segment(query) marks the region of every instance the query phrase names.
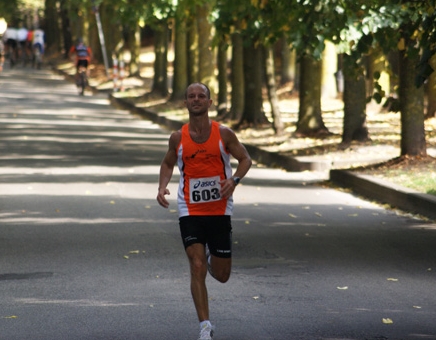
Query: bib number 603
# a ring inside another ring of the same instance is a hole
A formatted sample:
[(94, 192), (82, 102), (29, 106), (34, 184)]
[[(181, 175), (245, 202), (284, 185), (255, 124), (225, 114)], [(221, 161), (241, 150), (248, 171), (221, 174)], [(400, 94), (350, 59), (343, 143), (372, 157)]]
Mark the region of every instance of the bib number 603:
[(220, 195), (219, 190), (218, 188), (211, 188), (209, 189), (197, 190), (193, 190), (192, 192), (192, 196), (191, 196), (193, 203), (197, 203), (215, 201), (220, 199)]

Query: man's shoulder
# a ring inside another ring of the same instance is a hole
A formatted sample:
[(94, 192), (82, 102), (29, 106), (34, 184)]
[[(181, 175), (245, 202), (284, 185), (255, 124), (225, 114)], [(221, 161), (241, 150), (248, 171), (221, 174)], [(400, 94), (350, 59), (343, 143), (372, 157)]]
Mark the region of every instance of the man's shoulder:
[(218, 123), (219, 128), (220, 132), (223, 136), (223, 134), (225, 135), (234, 134), (233, 130), (229, 127), (225, 125)]
[(173, 131), (170, 136), (170, 142), (172, 142), (178, 145), (179, 144), (181, 140), (182, 134), (181, 130), (176, 130), (178, 131)]

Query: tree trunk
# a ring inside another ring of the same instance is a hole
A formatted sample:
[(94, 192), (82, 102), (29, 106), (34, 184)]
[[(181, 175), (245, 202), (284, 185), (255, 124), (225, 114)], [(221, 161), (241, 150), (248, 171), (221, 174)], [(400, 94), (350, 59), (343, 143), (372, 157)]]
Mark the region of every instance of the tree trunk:
[(83, 29), (87, 34), (87, 39), (83, 37), (86, 44), (91, 47), (92, 51), (93, 59), (98, 63), (103, 64), (103, 59), (102, 48), (100, 42), (97, 23), (95, 14), (89, 10), (89, 14), (84, 16)]
[[(106, 49), (106, 55), (108, 59), (108, 64), (110, 58), (112, 54), (116, 49), (117, 44), (119, 43), (122, 38), (122, 30), (120, 22), (117, 19), (118, 14), (115, 6), (111, 5), (108, 1), (104, 1), (101, 5), (100, 13), (102, 28), (104, 36), (104, 42)], [(132, 34), (139, 34), (139, 27), (137, 21), (131, 29), (135, 32), (137, 32)], [(130, 50), (132, 54), (132, 59), (137, 58), (133, 54), (133, 46), (129, 46)], [(136, 54), (138, 55), (136, 63), (139, 63), (139, 47), (138, 45)], [(136, 39), (140, 39), (137, 36)], [(133, 40), (132, 43), (136, 43)]]
[(175, 30), (174, 58), (174, 63), (173, 61), (174, 68), (173, 85), (171, 99), (173, 101), (178, 101), (184, 99), (185, 90), (188, 84), (188, 72), (187, 74), (188, 66), (187, 37), (186, 24), (180, 13), (175, 20), (176, 25)]
[(154, 70), (154, 75), (152, 88), (152, 92), (156, 92), (163, 96), (167, 96), (168, 92), (168, 75), (167, 71), (168, 65), (168, 42), (169, 32), (167, 22), (164, 20), (155, 31), (154, 42), (155, 55)]
[(291, 50), (290, 46), (285, 36), (280, 40), (281, 46), (281, 61), (280, 74), (281, 72), (280, 80), (280, 84), (283, 85), (295, 81), (296, 70), (295, 51)]
[(60, 9), (61, 21), (64, 50), (64, 54), (65, 58), (68, 58), (68, 54), (70, 49), (73, 45), (73, 41), (70, 28), (71, 24), (69, 12), (68, 5), (65, 0), (61, 0), (63, 1), (60, 1)]
[(61, 38), (60, 33), (63, 32), (59, 29), (58, 25), (59, 19), (58, 21), (57, 0), (46, 0), (45, 3), (45, 28), (44, 26), (46, 32), (50, 32), (50, 34), (46, 34), (47, 42), (47, 49), (49, 53), (56, 53), (61, 51)]
[(188, 63), (187, 68), (188, 66), (188, 84), (199, 81), (199, 48), (198, 50), (199, 43), (199, 39), (197, 25), (195, 16), (189, 16), (189, 19), (186, 20), (187, 38)]
[(217, 112), (219, 117), (224, 117), (227, 113), (227, 95), (228, 97), (227, 88), (227, 44), (221, 36), (218, 46), (217, 58), (218, 78), (218, 91)]
[(344, 148), (348, 147), (353, 140), (361, 142), (369, 140), (368, 130), (366, 124), (366, 84), (364, 74), (355, 68), (356, 62), (351, 56), (344, 55), (343, 58), (344, 86), (344, 92), (343, 96), (344, 106), (344, 116), (342, 142), (341, 145)]
[(436, 53), (429, 61), (429, 63), (433, 70), (432, 74), (429, 77), (427, 85), (427, 101), (428, 99), (427, 107), (426, 118), (436, 117)]
[[(401, 115), (401, 155), (418, 156), (426, 156), (426, 145), (424, 123), (424, 87), (417, 88), (415, 84), (416, 71), (419, 61), (419, 55), (414, 56), (405, 50), (400, 51), (400, 74), (399, 95)], [(414, 42), (406, 40), (405, 47), (410, 47)]]
[(323, 123), (321, 107), (321, 62), (308, 55), (304, 55), (301, 59), (300, 80), (299, 103), (299, 115), (297, 125), (296, 134), (302, 136), (312, 136), (328, 134), (328, 130)]
[(281, 115), (279, 105), (279, 100), (277, 94), (277, 90), (275, 78), (274, 55), (273, 50), (270, 46), (269, 48), (265, 48), (265, 76), (267, 88), (268, 96), (271, 108), (271, 112), (273, 121), (273, 128), (277, 135), (281, 135), (284, 130), (284, 125), (281, 119)]
[(128, 42), (130, 54), (131, 56), (129, 64), (129, 72), (130, 76), (139, 76), (140, 72), (139, 62), (140, 52), (140, 28), (138, 23), (133, 27), (129, 27), (128, 38)]
[(201, 5), (197, 5), (196, 8), (198, 39), (199, 61), (199, 80), (210, 88), (212, 99), (216, 93), (216, 80), (214, 75), (215, 67), (214, 61), (215, 61), (213, 50), (212, 48), (211, 35), (212, 26), (207, 18), (210, 14), (210, 4), (206, 1)]
[(244, 109), (244, 95), (245, 91), (244, 78), (244, 58), (243, 39), (240, 33), (233, 33), (232, 38), (232, 48), (231, 71), (231, 112), (230, 119), (240, 121), (242, 117)]
[(250, 42), (250, 45), (245, 45), (243, 53), (244, 65), (244, 75), (245, 91), (244, 100), (245, 104), (242, 118), (238, 125), (246, 123), (250, 126), (256, 127), (260, 124), (267, 122), (263, 109), (262, 86), (262, 73), (263, 69), (262, 62), (262, 52), (261, 47), (255, 46), (254, 42)]

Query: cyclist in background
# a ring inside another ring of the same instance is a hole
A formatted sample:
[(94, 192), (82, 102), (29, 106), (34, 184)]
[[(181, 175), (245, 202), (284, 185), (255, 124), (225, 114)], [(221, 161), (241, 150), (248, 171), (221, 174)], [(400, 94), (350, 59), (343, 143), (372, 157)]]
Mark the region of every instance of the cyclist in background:
[(17, 43), (18, 37), (17, 33), (18, 33), (17, 29), (12, 27), (8, 27), (4, 33), (4, 37), (3, 38), (5, 42), (6, 48), (6, 53), (8, 54), (11, 68), (15, 65), (17, 56)]
[(33, 39), (32, 43), (34, 54), (34, 63), (36, 63), (36, 67), (39, 69), (41, 66), (43, 58), (45, 45), (45, 35), (44, 31), (38, 28), (34, 30), (33, 35)]
[(79, 77), (79, 69), (82, 67), (86, 69), (86, 73), (87, 79), (89, 76), (89, 69), (88, 67), (91, 61), (92, 55), (92, 51), (90, 47), (86, 46), (81, 38), (80, 39), (79, 37), (78, 42), (75, 46), (72, 46), (69, 52), (69, 56), (75, 55), (76, 56), (76, 60), (75, 64), (76, 68), (76, 83), (78, 83)]
[(0, 73), (3, 69), (4, 59), (4, 45), (3, 40), (1, 36), (1, 33), (0, 35)]
[(23, 26), (21, 26), (17, 31), (17, 41), (18, 53), (17, 55), (19, 60), (23, 61), (23, 65), (25, 65), (27, 60), (27, 42), (28, 30)]

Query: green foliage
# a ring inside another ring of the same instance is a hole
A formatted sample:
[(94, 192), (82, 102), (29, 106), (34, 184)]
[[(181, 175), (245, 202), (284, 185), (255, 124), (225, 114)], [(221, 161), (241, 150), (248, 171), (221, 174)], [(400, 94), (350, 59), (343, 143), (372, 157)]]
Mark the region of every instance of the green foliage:
[(8, 0), (6, 1), (0, 1), (0, 17), (3, 17), (7, 21), (8, 26), (13, 27), (17, 27), (23, 23), (24, 17), (27, 12), (31, 12), (43, 7), (44, 3), (42, 0)]

